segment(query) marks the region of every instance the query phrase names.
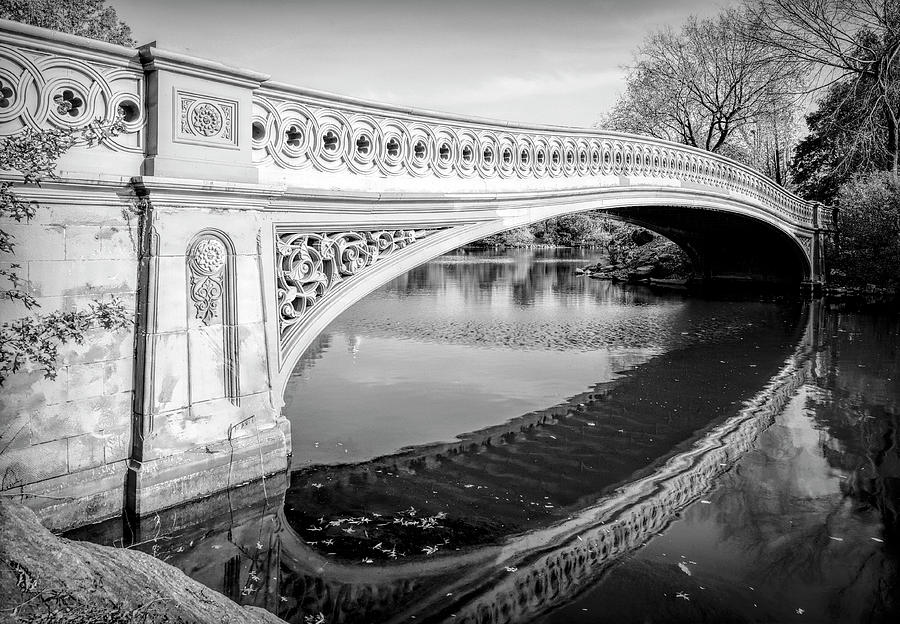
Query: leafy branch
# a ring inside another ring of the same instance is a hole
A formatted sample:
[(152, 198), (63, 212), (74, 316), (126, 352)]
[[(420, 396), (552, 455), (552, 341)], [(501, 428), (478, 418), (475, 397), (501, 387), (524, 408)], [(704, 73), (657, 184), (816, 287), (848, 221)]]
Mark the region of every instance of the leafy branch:
[[(69, 342), (82, 343), (87, 330), (100, 327), (111, 331), (127, 327), (131, 321), (121, 301), (114, 297), (110, 302), (93, 301), (88, 311), (57, 311), (42, 315), (35, 314), (3, 323), (0, 327), (0, 387), (14, 372), (35, 367), (42, 370), (46, 378), (55, 379), (60, 345)], [(0, 139), (0, 170), (19, 171), (23, 184), (38, 186), (46, 179), (57, 179), (56, 168), (60, 157), (76, 146), (94, 146), (123, 130), (121, 113), (112, 123), (104, 125), (99, 119), (79, 129), (27, 129), (17, 134)], [(38, 202), (20, 197), (13, 182), (4, 181), (0, 183), (0, 216), (19, 223), (31, 221), (40, 207)], [(0, 299), (21, 302), (29, 311), (41, 306), (28, 289), (28, 281), (18, 274), (21, 265), (14, 263), (0, 270), (0, 278), (5, 279), (5, 286), (0, 287)], [(15, 254), (15, 235), (0, 228), (0, 253)]]

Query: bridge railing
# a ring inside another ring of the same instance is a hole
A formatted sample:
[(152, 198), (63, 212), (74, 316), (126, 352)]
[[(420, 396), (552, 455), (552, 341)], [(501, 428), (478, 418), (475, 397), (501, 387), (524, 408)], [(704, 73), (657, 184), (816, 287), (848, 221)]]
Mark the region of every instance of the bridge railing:
[(254, 93), (252, 131), (255, 163), (286, 169), (379, 176), (400, 176), (475, 179), (513, 179), (532, 180), (544, 178), (584, 179), (584, 187), (593, 185), (592, 177), (615, 176), (677, 180), (681, 183), (741, 195), (799, 225), (813, 227), (815, 205), (800, 198), (748, 166), (707, 151), (649, 137), (579, 128), (519, 124), (399, 107), (269, 82)]
[[(287, 182), (311, 187), (323, 181), (303, 175), (310, 172), (391, 178), (421, 178), (471, 180), (473, 185), (443, 184), (440, 189), (504, 190), (614, 186), (618, 176), (630, 177), (629, 184), (677, 185), (738, 196), (789, 221), (809, 229), (827, 222), (830, 214), (813, 215), (815, 207), (748, 166), (710, 152), (658, 139), (589, 129), (512, 123), (395, 106), (295, 87), (269, 80), (266, 75), (147, 46), (138, 51), (1, 20), (0, 84), (6, 91), (0, 109), (0, 132), (10, 135), (28, 127), (77, 127), (98, 119), (108, 122), (121, 113), (127, 122), (124, 133), (104, 139), (105, 149), (75, 154), (60, 170), (126, 177), (145, 175), (254, 182), (260, 170), (281, 169)], [(523, 181), (522, 186), (499, 182), (505, 179)], [(344, 188), (336, 178), (328, 187)]]

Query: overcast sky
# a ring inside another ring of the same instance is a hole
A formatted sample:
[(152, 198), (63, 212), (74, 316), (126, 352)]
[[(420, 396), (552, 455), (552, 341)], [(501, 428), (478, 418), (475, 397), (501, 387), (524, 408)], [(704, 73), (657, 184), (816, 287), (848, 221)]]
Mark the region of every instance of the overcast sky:
[(624, 87), (624, 65), (631, 62), (633, 51), (647, 33), (669, 24), (677, 27), (689, 14), (710, 15), (733, 0), (308, 0), (107, 0), (132, 28), (134, 37), (140, 44), (156, 40), (158, 46), (269, 73), (274, 80), (392, 103), (518, 121), (591, 127), (608, 110)]

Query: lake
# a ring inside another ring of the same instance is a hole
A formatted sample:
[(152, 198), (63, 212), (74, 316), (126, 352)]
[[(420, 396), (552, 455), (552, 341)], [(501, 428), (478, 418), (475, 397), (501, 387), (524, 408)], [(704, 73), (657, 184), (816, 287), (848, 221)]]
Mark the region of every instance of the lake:
[(861, 314), (793, 299), (715, 299), (592, 280), (575, 272), (600, 258), (591, 250), (461, 251), (435, 260), (378, 289), (338, 318), (312, 345), (290, 379), (283, 409), (292, 424), (292, 474), (206, 500), (180, 513), (177, 533), (166, 534), (170, 513), (145, 530), (144, 548), (239, 602), (265, 607), (290, 622), (867, 622), (898, 621), (898, 512), (900, 508), (900, 324), (896, 315)]

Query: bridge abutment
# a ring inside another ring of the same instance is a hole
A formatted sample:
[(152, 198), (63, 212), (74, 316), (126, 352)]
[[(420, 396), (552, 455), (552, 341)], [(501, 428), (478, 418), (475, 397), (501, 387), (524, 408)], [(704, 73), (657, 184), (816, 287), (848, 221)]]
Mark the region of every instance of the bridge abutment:
[(128, 486), (128, 512), (141, 516), (212, 494), (286, 469), (290, 450), (289, 423), (280, 415), (280, 397), (273, 397), (270, 382), (269, 332), (264, 306), (270, 263), (262, 258), (265, 221), (249, 206), (224, 201), (215, 207), (199, 207), (198, 197), (184, 192), (181, 181), (141, 179), (134, 183), (146, 206), (143, 218), (140, 265), (134, 415)]

